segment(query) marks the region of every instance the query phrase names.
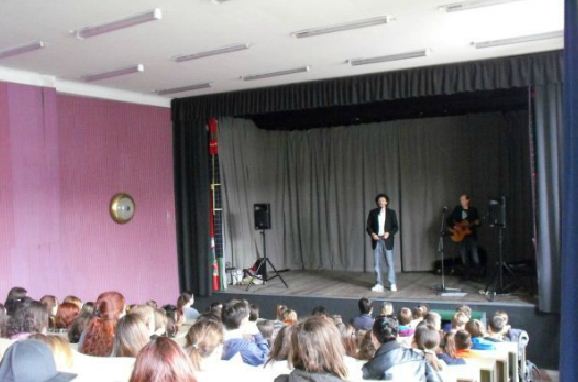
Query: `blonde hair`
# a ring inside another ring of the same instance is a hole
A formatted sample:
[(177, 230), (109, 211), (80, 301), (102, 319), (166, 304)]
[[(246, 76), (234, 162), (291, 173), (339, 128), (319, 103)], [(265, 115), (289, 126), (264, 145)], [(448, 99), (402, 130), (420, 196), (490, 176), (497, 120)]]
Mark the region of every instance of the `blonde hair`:
[(49, 336), (41, 334), (36, 334), (29, 337), (30, 339), (34, 339), (45, 343), (51, 348), (56, 366), (57, 370), (62, 371), (67, 371), (73, 369), (73, 353), (71, 349), (68, 341), (64, 338), (60, 336)]
[(220, 346), (224, 343), (224, 332), (223, 325), (216, 320), (206, 319), (195, 322), (189, 330), (186, 337), (186, 346), (189, 350), (189, 356), (195, 370), (201, 370), (201, 362), (202, 358), (207, 358)]
[(129, 314), (118, 320), (116, 327), (112, 353), (112, 357), (136, 357), (139, 351), (146, 346), (149, 341), (148, 329), (141, 318), (141, 317), (135, 314)]
[(392, 313), (394, 312), (392, 303), (388, 302), (385, 302), (382, 307), (380, 311), (380, 315), (387, 316), (394, 314)]
[(461, 312), (456, 312), (453, 317), (451, 322), (453, 330), (454, 329), (464, 329), (469, 320), (468, 316), (465, 313)]

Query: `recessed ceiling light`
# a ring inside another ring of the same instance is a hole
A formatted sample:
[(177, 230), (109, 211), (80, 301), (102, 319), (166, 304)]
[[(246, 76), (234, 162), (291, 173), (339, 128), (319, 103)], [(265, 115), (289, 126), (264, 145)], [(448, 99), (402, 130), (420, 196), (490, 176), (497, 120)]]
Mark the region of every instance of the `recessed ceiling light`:
[(159, 95), (164, 95), (180, 93), (189, 91), (194, 90), (202, 89), (211, 87), (211, 83), (201, 83), (203, 84), (198, 84), (192, 85), (173, 88), (155, 90), (155, 93)]
[(45, 44), (42, 40), (33, 42), (2, 50), (0, 50), (0, 59), (22, 54), (30, 52), (41, 49), (45, 47)]
[(83, 80), (87, 82), (92, 82), (110, 78), (142, 72), (144, 72), (144, 64), (138, 64), (120, 69), (102, 73), (94, 74), (87, 75), (82, 77)]
[(291, 69), (268, 73), (248, 75), (241, 77), (244, 81), (250, 81), (268, 78), (274, 77), (294, 74), (306, 72), (310, 72), (310, 65)]
[(382, 16), (368, 19), (360, 20), (338, 24), (333, 25), (325, 27), (313, 28), (303, 30), (291, 33), (291, 36), (298, 38), (305, 38), (312, 37), (324, 34), (339, 32), (376, 26), (385, 24), (391, 21), (393, 19), (388, 16)]
[(72, 32), (77, 39), (84, 39), (93, 37), (102, 34), (134, 26), (146, 22), (158, 20), (162, 18), (162, 11), (158, 8), (130, 17), (125, 18), (94, 26), (81, 28)]
[(515, 2), (522, 1), (524, 0), (471, 0), (467, 1), (456, 2), (446, 5), (440, 7), (440, 9), (444, 10), (447, 12), (452, 12), (461, 11), (480, 8), (500, 5)]
[(353, 66), (354, 66), (395, 61), (404, 60), (421, 57), (428, 56), (432, 52), (428, 49), (423, 49), (421, 50), (401, 53), (388, 55), (371, 57), (363, 58), (357, 58), (351, 59), (346, 62)]
[(474, 45), (476, 49), (482, 49), (499, 46), (541, 41), (553, 39), (563, 38), (563, 31), (556, 31), (552, 32), (542, 33), (537, 34), (527, 35), (511, 38), (479, 42), (473, 42), (472, 45)]
[(249, 44), (244, 43), (242, 44), (236, 44), (212, 50), (195, 53), (187, 55), (176, 56), (174, 59), (177, 62), (184, 62), (188, 61), (216, 55), (225, 54), (249, 49)]

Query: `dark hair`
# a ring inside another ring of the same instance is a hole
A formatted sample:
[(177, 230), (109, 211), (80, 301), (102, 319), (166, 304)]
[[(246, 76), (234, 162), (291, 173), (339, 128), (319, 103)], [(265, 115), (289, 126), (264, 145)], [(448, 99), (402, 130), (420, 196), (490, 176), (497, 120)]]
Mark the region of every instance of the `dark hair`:
[(180, 318), (184, 316), (184, 307), (188, 304), (189, 304), (192, 298), (192, 295), (188, 293), (181, 293), (178, 298), (177, 301), (177, 321), (179, 321), (182, 319)]
[(373, 331), (375, 336), (380, 343), (384, 343), (396, 339), (398, 335), (399, 329), (399, 323), (397, 317), (391, 315), (389, 316), (379, 316), (375, 319), (373, 327)]
[(436, 330), (440, 330), (441, 329), (442, 321), (441, 316), (436, 312), (428, 312), (423, 318), (422, 322), (424, 322), (428, 325), (433, 326)]
[(451, 330), (444, 335), (443, 346), (443, 350), (449, 357), (454, 358), (455, 358), (456, 347), (455, 340), (455, 335), (456, 331), (455, 330)]
[(48, 313), (44, 305), (36, 301), (29, 301), (17, 306), (17, 309), (7, 322), (6, 333), (8, 337), (10, 337), (22, 333), (43, 333), (48, 327)]
[(85, 313), (91, 315), (94, 313), (94, 303), (92, 302), (87, 302), (83, 304), (83, 305), (80, 312), (83, 314)]
[(284, 320), (284, 317), (285, 313), (288, 309), (287, 305), (277, 305), (275, 311), (276, 319), (282, 321)]
[(503, 315), (499, 314), (495, 314), (490, 321), (488, 325), (492, 332), (497, 333), (499, 333), (505, 328), (506, 324), (506, 319)]
[(369, 360), (373, 359), (376, 352), (379, 346), (378, 342), (372, 330), (368, 330), (363, 337), (359, 349), (358, 355), (358, 359), (363, 360)]
[(416, 329), (414, 336), (417, 346), (420, 350), (424, 351), (424, 356), (430, 364), (434, 370), (438, 371), (442, 369), (442, 365), (435, 354), (440, 344), (440, 335), (438, 331), (432, 326), (426, 325), (422, 325)]
[(399, 321), (399, 324), (404, 325), (408, 325), (411, 323), (412, 317), (412, 313), (410, 309), (406, 307), (402, 307), (400, 310), (398, 317)]
[(223, 306), (222, 311), (222, 321), (225, 328), (229, 330), (236, 329), (240, 327), (242, 322), (249, 314), (247, 309), (247, 305), (241, 301), (231, 301)]
[(369, 314), (371, 310), (372, 307), (370, 302), (368, 298), (367, 297), (363, 297), (358, 300), (358, 307), (361, 314)]
[(213, 320), (201, 320), (191, 326), (186, 336), (186, 348), (190, 349), (189, 354), (192, 363), (195, 370), (201, 370), (201, 360), (204, 358), (208, 358), (224, 341), (224, 333), (223, 326), (220, 322)]
[(136, 357), (139, 351), (146, 346), (149, 341), (148, 329), (145, 323), (139, 315), (135, 314), (128, 314), (118, 320), (116, 328), (112, 353), (112, 357)]
[(385, 198), (387, 203), (389, 204), (389, 201), (390, 199), (388, 195), (384, 193), (379, 193), (375, 198), (375, 203), (377, 204), (380, 198)]
[(287, 326), (284, 326), (279, 330), (269, 353), (269, 358), (267, 362), (268, 363), (272, 361), (280, 361), (287, 360), (288, 358), (291, 347), (291, 338), (293, 330), (298, 326), (295, 325), (291, 325)]
[(9, 292), (6, 298), (4, 305), (8, 316), (12, 316), (14, 314), (19, 303), (23, 302), (24, 297), (26, 297), (27, 293), (26, 289), (22, 287), (13, 287)]
[(469, 332), (472, 337), (485, 337), (486, 335), (486, 330), (484, 325), (480, 320), (476, 319), (473, 319), (469, 320), (465, 327), (465, 329)]
[(327, 316), (327, 312), (325, 307), (320, 305), (313, 308), (311, 314), (313, 316)]
[(353, 358), (357, 358), (358, 348), (358, 344), (356, 332), (355, 328), (350, 324), (341, 324), (338, 328), (340, 332), (342, 341), (345, 351), (346, 355)]
[(472, 309), (467, 305), (462, 305), (456, 308), (456, 312), (461, 312), (465, 314), (469, 318), (473, 317), (472, 316)]
[(263, 337), (264, 338), (269, 342), (271, 341), (273, 334), (275, 330), (274, 320), (270, 320), (266, 319), (268, 320), (262, 320), (258, 321), (256, 325), (259, 331)]
[(222, 313), (222, 309), (223, 305), (221, 302), (212, 302), (209, 308), (209, 313), (217, 317), (218, 317), (219, 320), (221, 320)]
[(74, 319), (67, 333), (69, 342), (72, 343), (78, 343), (82, 334), (82, 333), (87, 326), (91, 318), (91, 315), (87, 313), (82, 313)]
[(249, 317), (249, 321), (257, 321), (257, 320), (259, 317), (259, 309), (258, 305), (254, 304), (251, 304), (250, 307)]
[(458, 350), (463, 350), (470, 349), (472, 346), (472, 342), (470, 333), (464, 330), (457, 330), (455, 333), (454, 339), (455, 343), (455, 349)]

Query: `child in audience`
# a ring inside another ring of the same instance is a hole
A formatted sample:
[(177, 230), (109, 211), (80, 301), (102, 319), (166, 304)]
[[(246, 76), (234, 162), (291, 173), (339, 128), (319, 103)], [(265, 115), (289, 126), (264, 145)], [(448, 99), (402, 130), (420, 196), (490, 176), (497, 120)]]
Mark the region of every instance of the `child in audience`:
[(169, 320), (164, 309), (160, 308), (154, 308), (154, 314), (155, 318), (154, 321), (155, 323), (154, 334), (158, 336), (167, 336), (167, 331)]
[(95, 356), (106, 357), (110, 356), (113, 346), (114, 335), (117, 321), (125, 312), (125, 300), (122, 294), (113, 291), (102, 293), (98, 298), (96, 304), (96, 310), (99, 314), (93, 317), (89, 322), (79, 341), (79, 351), (85, 354)]
[(114, 343), (111, 357), (136, 357), (138, 353), (149, 341), (149, 332), (147, 327), (140, 316), (135, 314), (128, 314), (118, 320), (115, 331)]
[(495, 350), (496, 348), (493, 342), (486, 338), (486, 330), (484, 324), (479, 320), (475, 319), (471, 319), (466, 325), (466, 331), (469, 332), (472, 338), (472, 350)]
[(343, 324), (337, 327), (341, 335), (341, 339), (345, 350), (346, 356), (357, 359), (358, 355), (357, 339), (356, 334), (356, 330), (352, 325), (348, 324)]
[(470, 358), (477, 358), (477, 355), (471, 350), (472, 346), (472, 341), (470, 333), (464, 330), (457, 330), (454, 335), (455, 351), (455, 358), (463, 358), (461, 359)]
[(291, 343), (291, 349), (289, 355), (290, 363), (295, 369), (289, 374), (283, 374), (278, 376), (275, 380), (277, 382), (300, 381), (320, 381), (327, 382), (344, 380), (347, 375), (347, 369), (344, 362), (345, 352), (342, 344), (339, 340), (339, 333), (332, 321), (322, 316), (314, 316), (308, 318), (298, 325), (292, 334)]
[(83, 304), (81, 309), (80, 314), (85, 314), (92, 315), (94, 312), (94, 303), (92, 302), (87, 302)]
[(33, 334), (46, 334), (48, 329), (48, 313), (44, 305), (39, 302), (25, 300), (25, 301), (16, 305), (16, 310), (8, 320), (6, 326), (6, 331), (7, 337), (16, 340), (24, 339)]
[(327, 317), (328, 315), (326, 308), (324, 306), (318, 305), (320, 306), (316, 306), (312, 309), (311, 316), (322, 316)]
[(364, 330), (371, 330), (373, 326), (374, 320), (372, 316), (373, 309), (372, 305), (367, 297), (363, 297), (358, 300), (359, 315), (353, 318), (351, 322), (353, 326), (357, 329)]
[(402, 307), (398, 315), (399, 326), (398, 337), (398, 341), (405, 347), (410, 348), (414, 333), (414, 329), (410, 325), (412, 318), (412, 313), (410, 309), (406, 307)]
[(375, 336), (372, 330), (368, 330), (365, 334), (361, 342), (358, 354), (358, 359), (368, 361), (374, 358), (375, 353), (380, 345)]
[(82, 310), (83, 304), (80, 298), (76, 296), (72, 295), (71, 295), (64, 297), (63, 303), (72, 303), (78, 306), (80, 310), (81, 308)]
[(412, 309), (412, 319), (409, 325), (409, 326), (415, 330), (419, 324), (428, 313), (428, 308), (424, 305), (418, 305)]
[(291, 337), (293, 332), (297, 326), (295, 324), (290, 326), (284, 326), (279, 330), (271, 348), (268, 359), (264, 366), (266, 371), (273, 379), (280, 374), (287, 374), (291, 372), (291, 368), (289, 367), (288, 358), (291, 347)]
[(469, 320), (469, 318), (465, 313), (461, 312), (456, 312), (453, 317), (452, 320), (452, 329), (457, 330), (465, 330), (465, 326)]
[(488, 325), (488, 337), (494, 340), (501, 341), (505, 340), (510, 327), (507, 323), (508, 322), (507, 315), (505, 316), (497, 312), (494, 316), (493, 316)]
[(92, 316), (91, 314), (82, 313), (72, 322), (68, 330), (67, 336), (70, 343), (79, 343), (80, 339), (83, 332), (87, 326)]
[(80, 315), (80, 311), (77, 305), (72, 303), (63, 303), (59, 305), (57, 309), (54, 323), (56, 329), (63, 329), (68, 330), (72, 324), (72, 322)]
[(380, 315), (383, 316), (389, 316), (394, 314), (394, 311), (392, 303), (388, 302), (384, 302), (384, 303), (380, 310)]
[(12, 316), (15, 312), (17, 305), (24, 301), (25, 297), (27, 297), (27, 292), (25, 288), (21, 287), (13, 287), (9, 292), (5, 300), (4, 307), (8, 316)]
[(166, 382), (170, 381), (189, 382), (197, 382), (194, 373), (192, 363), (177, 343), (166, 337), (159, 337), (149, 342), (137, 355), (130, 382)]
[(51, 335), (49, 336), (41, 334), (34, 334), (28, 338), (38, 340), (45, 343), (51, 348), (56, 366), (56, 369), (60, 371), (69, 371), (73, 370), (73, 361), (74, 357), (68, 341), (64, 338), (60, 336), (56, 335)]
[(298, 316), (296, 311), (292, 309), (287, 309), (285, 313), (284, 320), (285, 321), (283, 321), (285, 325), (293, 325), (297, 323), (298, 321)]
[(264, 319), (256, 322), (256, 326), (257, 326), (259, 332), (267, 342), (270, 348), (272, 346), (274, 339), (274, 320), (268, 320)]
[(444, 335), (444, 342), (443, 351), (438, 351), (436, 354), (437, 357), (443, 361), (448, 365), (464, 364), (466, 362), (461, 358), (457, 358), (456, 355), (455, 334), (456, 332), (455, 330), (451, 330)]
[(469, 306), (465, 305), (461, 305), (456, 308), (456, 312), (460, 312), (465, 314), (468, 318), (468, 320), (472, 318), (472, 310)]
[(421, 325), (416, 328), (415, 335), (415, 342), (418, 349), (422, 350), (427, 361), (434, 370), (438, 372), (444, 368), (444, 363), (436, 356), (436, 352), (439, 348), (440, 342), (440, 336), (439, 331), (432, 326), (426, 325)]
[(221, 320), (222, 310), (223, 304), (219, 302), (212, 302), (209, 308), (209, 313), (213, 315), (219, 319), (220, 320)]
[(249, 337), (244, 333), (242, 327), (248, 320), (249, 312), (245, 303), (240, 301), (232, 301), (224, 306), (222, 312), (222, 320), (226, 330), (225, 337), (223, 355), (223, 360), (231, 360), (238, 352), (245, 363), (255, 366), (263, 364), (267, 357), (269, 350), (267, 342), (260, 333)]
[(258, 305), (254, 304), (251, 304), (250, 307), (249, 321), (257, 321), (259, 318), (259, 309)]
[(58, 303), (56, 296), (52, 295), (43, 295), (39, 301), (39, 302), (44, 305), (47, 310), (49, 317), (49, 329), (54, 329), (55, 327), (55, 319), (57, 311)]
[(433, 326), (436, 330), (441, 332), (442, 326), (442, 321), (441, 316), (439, 313), (435, 312), (428, 312), (423, 318), (423, 319), (420, 324), (424, 324), (428, 325)]
[(194, 298), (192, 294), (186, 293), (182, 293), (177, 300), (177, 323), (180, 327), (180, 325), (186, 322), (191, 322), (198, 318), (200, 314), (197, 309), (193, 308)]
[(155, 309), (148, 305), (133, 305), (130, 310), (130, 314), (139, 316), (147, 328), (149, 337), (155, 335), (156, 327), (156, 318)]

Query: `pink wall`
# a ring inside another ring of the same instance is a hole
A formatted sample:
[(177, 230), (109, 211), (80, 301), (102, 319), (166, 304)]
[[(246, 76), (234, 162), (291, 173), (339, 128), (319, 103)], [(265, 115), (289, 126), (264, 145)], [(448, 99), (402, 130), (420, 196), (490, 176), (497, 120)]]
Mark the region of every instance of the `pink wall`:
[[(0, 301), (11, 287), (17, 285), (24, 286), (32, 296), (38, 298), (44, 294), (54, 294), (61, 298), (68, 294), (76, 294), (84, 300), (94, 300), (99, 293), (106, 290), (120, 290), (130, 302), (142, 302), (151, 297), (162, 303), (174, 303), (178, 292), (171, 128), (169, 109), (128, 104), (114, 101), (59, 95), (52, 89), (12, 84), (0, 83)], [(109, 216), (108, 207), (111, 196), (118, 192), (127, 192), (135, 198), (136, 210), (134, 219), (126, 225), (115, 224)]]

